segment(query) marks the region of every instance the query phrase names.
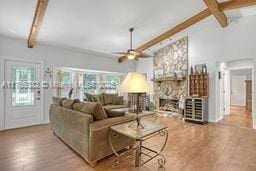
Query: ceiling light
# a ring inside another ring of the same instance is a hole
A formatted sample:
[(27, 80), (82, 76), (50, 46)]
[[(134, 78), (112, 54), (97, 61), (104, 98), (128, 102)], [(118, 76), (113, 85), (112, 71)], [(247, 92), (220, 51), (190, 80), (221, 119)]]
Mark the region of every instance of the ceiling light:
[(135, 55), (129, 53), (128, 55), (127, 53), (127, 57), (130, 61), (131, 60), (135, 58)]

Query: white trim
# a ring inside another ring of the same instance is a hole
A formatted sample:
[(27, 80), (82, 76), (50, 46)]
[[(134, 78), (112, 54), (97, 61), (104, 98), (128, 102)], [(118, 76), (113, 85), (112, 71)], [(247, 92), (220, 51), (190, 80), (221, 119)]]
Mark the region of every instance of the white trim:
[[(4, 101), (5, 103), (4, 98), (4, 89), (1, 88), (3, 87), (0, 87), (0, 101), (3, 103), (0, 103), (0, 131), (3, 130), (4, 130), (4, 119), (5, 121), (4, 114), (4, 105), (5, 105)], [(2, 57), (0, 57), (0, 78), (1, 86), (2, 84), (4, 80), (4, 58)]]
[[(40, 77), (41, 81), (44, 81), (44, 63), (45, 62), (36, 60), (32, 60), (25, 58), (21, 58), (7, 57), (4, 57), (0, 58), (0, 78), (1, 84), (5, 79), (4, 73), (5, 67), (5, 61), (14, 61), (30, 63), (35, 63), (40, 65)], [(0, 94), (0, 98), (3, 103), (0, 104), (0, 131), (3, 130), (5, 130), (4, 122), (5, 112), (5, 102), (4, 95), (4, 91), (1, 87)], [(41, 94), (41, 98), (40, 115), (40, 124), (47, 122), (45, 121), (44, 120), (44, 90), (42, 86), (40, 89)], [(2, 105), (2, 109), (1, 107)]]

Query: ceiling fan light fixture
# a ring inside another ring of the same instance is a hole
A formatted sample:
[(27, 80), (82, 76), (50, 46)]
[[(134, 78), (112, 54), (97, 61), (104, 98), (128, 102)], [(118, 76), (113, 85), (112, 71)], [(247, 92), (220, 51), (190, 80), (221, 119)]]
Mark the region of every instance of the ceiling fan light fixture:
[(135, 55), (129, 53), (129, 54), (126, 55), (129, 60), (131, 60), (135, 59)]

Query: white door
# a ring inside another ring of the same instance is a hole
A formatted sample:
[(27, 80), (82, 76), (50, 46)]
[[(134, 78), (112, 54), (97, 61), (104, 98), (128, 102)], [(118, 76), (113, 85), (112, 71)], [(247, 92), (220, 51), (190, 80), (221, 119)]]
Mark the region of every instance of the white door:
[(40, 124), (41, 108), (41, 104), (40, 87), (38, 87), (37, 83), (40, 83), (40, 71), (41, 69), (40, 64), (34, 63), (29, 63), (7, 60), (5, 62), (5, 81), (10, 83), (9, 87), (5, 88), (5, 129), (21, 127), (33, 125)]
[(232, 76), (231, 79), (231, 105), (234, 106), (246, 106), (246, 82), (245, 84), (246, 77), (244, 76)]

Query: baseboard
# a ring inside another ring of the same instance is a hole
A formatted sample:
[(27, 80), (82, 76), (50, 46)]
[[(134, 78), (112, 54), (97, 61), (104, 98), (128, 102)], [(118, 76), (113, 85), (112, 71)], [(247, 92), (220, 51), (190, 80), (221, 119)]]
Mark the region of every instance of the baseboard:
[(48, 119), (47, 121), (44, 121), (40, 124), (49, 124), (50, 122)]
[(223, 119), (224, 116), (219, 117), (218, 119), (214, 119), (213, 121), (213, 119), (209, 119), (209, 122), (216, 123)]
[(217, 122), (218, 122), (223, 119), (224, 116), (222, 116), (218, 118)]

